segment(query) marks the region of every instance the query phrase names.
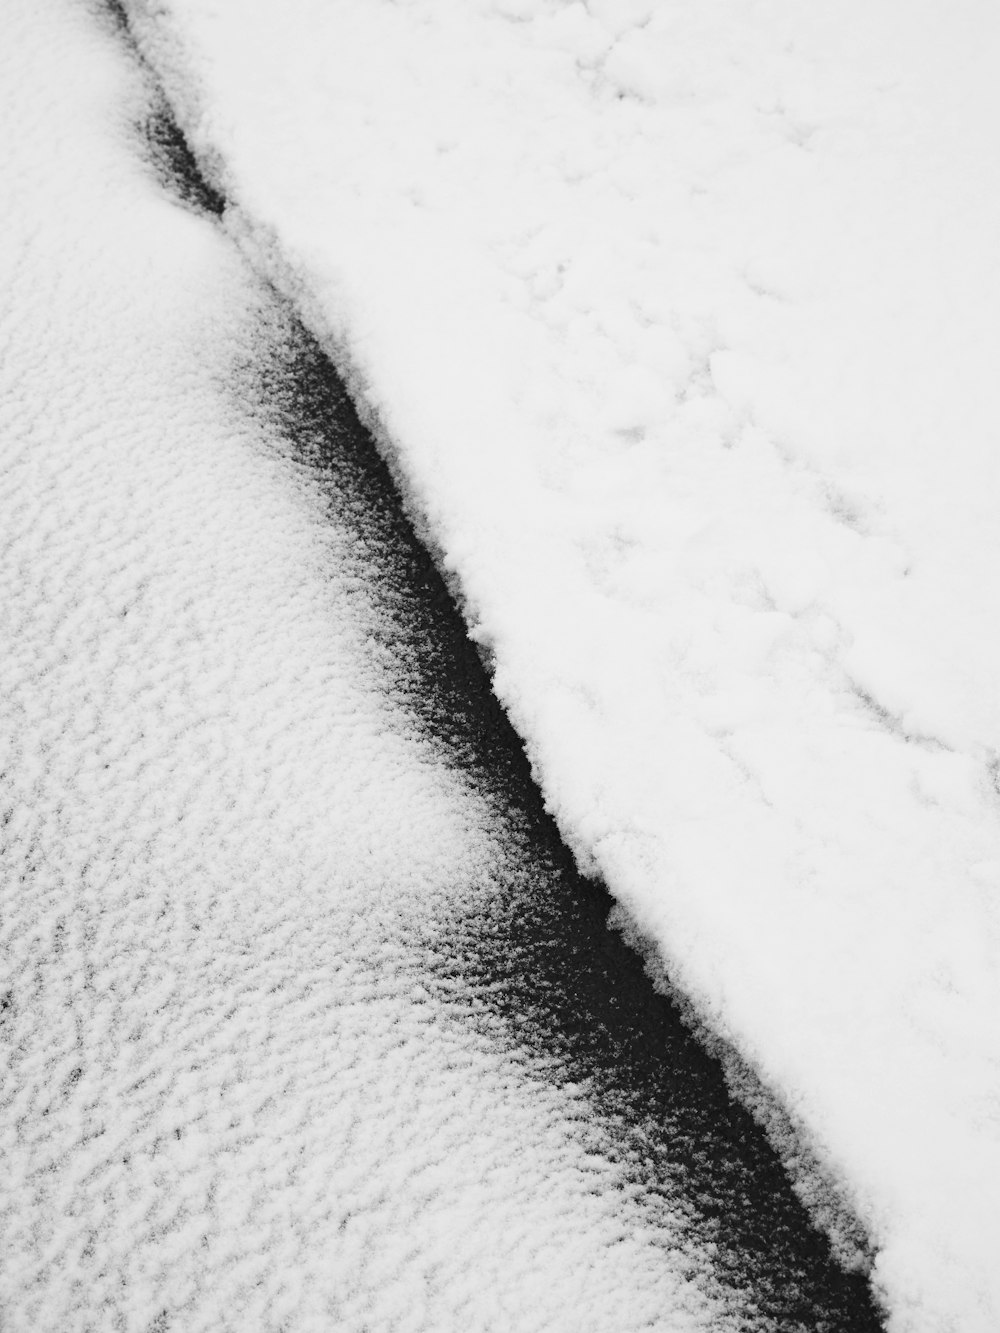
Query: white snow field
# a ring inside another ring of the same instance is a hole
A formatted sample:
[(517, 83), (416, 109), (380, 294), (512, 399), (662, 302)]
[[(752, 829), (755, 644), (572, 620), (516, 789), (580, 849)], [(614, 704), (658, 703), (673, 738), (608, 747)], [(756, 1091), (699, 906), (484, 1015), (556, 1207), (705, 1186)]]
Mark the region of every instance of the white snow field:
[(893, 1333), (1000, 1328), (1000, 706), (1000, 374), (1000, 10), (983, 0), (404, 0), (129, 0), (126, 8), (197, 152), (229, 199), (228, 224), (256, 265), (296, 299), (349, 378), (456, 588), (561, 829), (583, 865), (600, 873), (710, 1029), (731, 1039), (787, 1108), (870, 1228)]
[(0, 1321), (6, 1333), (390, 1330), (746, 1328), (741, 1312), (722, 1312), (682, 1234), (653, 1237), (620, 1189), (599, 1189), (573, 1094), (510, 1059), (427, 989), (437, 924), (471, 912), (492, 889), (502, 851), (489, 806), (413, 727), (385, 681), (360, 562), (330, 528), (312, 473), (278, 445), (234, 389), (274, 304), (221, 228), (168, 196), (138, 150), (153, 94), (111, 20), (72, 0), (5, 0), (0, 58), (0, 134), (4, 163), (0, 391), (0, 799), (0, 1059)]

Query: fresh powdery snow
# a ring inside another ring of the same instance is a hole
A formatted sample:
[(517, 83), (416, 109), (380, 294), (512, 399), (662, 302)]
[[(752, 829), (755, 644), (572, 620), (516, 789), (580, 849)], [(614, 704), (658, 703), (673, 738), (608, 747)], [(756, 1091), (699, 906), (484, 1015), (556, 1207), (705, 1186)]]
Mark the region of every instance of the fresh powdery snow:
[(490, 804), (411, 722), (383, 665), (378, 604), (367, 596), (363, 558), (329, 522), (319, 483), (255, 410), (246, 375), (280, 309), (219, 226), (168, 196), (142, 153), (141, 125), (163, 129), (151, 84), (111, 18), (73, 0), (6, 0), (0, 60), (4, 227), (0, 321), (0, 895), (0, 1149), (0, 1323), (8, 1333), (192, 1333), (363, 1330), (742, 1328), (749, 1319), (703, 1280), (712, 1263), (668, 1224), (650, 1228), (582, 1122), (580, 1094), (516, 1061), (432, 988), (438, 935), (497, 896), (505, 849)]
[(495, 687), (525, 741), (547, 799), (580, 863), (604, 876), (630, 923), (706, 1023), (746, 1056), (858, 1209), (878, 1249), (875, 1272), (895, 1333), (1000, 1328), (1000, 929), (1000, 620), (1000, 187), (1000, 10), (982, 0), (402, 0), (132, 0), (124, 7), (200, 158), (230, 202), (226, 223), (259, 268), (293, 297), (350, 379), (495, 671)]

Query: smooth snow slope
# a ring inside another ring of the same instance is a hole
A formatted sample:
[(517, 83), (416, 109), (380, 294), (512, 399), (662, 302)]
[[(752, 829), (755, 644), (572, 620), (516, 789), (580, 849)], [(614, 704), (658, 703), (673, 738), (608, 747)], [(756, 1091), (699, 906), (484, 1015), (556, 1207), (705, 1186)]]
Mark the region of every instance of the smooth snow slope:
[(1000, 14), (981, 0), (676, 0), (468, 0), (133, 0), (128, 9), (198, 151), (236, 206), (229, 220), (256, 261), (292, 292), (353, 377), (496, 666), (496, 688), (525, 740), (551, 806), (582, 863), (600, 871), (713, 1027), (733, 1038), (804, 1126), (871, 1226), (894, 1330), (992, 1330), (1000, 1325), (1000, 1159), (999, 698), (1000, 412), (1000, 190), (997, 186)]
[(274, 306), (218, 227), (169, 198), (141, 157), (140, 125), (157, 115), (122, 37), (71, 0), (6, 0), (0, 61), (4, 233), (0, 325), (0, 960), (0, 1146), (0, 1321), (6, 1333), (101, 1331), (564, 1329), (746, 1327), (664, 1197), (652, 1225), (583, 1124), (586, 1097), (517, 1061), (471, 1020), (458, 980), (439, 981), (447, 932), (501, 895), (506, 877), (530, 877), (491, 803), (448, 766), (401, 705), (365, 557), (331, 521), (317, 481), (255, 412), (247, 367), (263, 355)]

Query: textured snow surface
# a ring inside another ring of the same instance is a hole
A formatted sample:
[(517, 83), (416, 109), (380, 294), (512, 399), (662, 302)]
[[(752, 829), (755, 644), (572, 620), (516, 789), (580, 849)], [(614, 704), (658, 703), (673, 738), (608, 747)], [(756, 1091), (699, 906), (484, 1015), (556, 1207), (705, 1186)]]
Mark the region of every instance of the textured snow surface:
[(79, 1330), (590, 1329), (705, 1326), (717, 1302), (685, 1279), (699, 1269), (682, 1236), (650, 1235), (620, 1190), (598, 1188), (571, 1089), (552, 1086), (506, 1056), (424, 983), (434, 974), (438, 932), (496, 892), (504, 854), (492, 810), (408, 723), (377, 647), (377, 606), (366, 604), (361, 557), (337, 545), (309, 471), (285, 454), (234, 389), (270, 306), (232, 243), (210, 220), (172, 202), (141, 158), (136, 127), (156, 111), (120, 37), (70, 0), (5, 0), (0, 75), (4, 178), (0, 392), (1, 891), (0, 1322), (11, 1333)]
[(406, 0), (137, 0), (127, 7), (197, 149), (235, 205), (228, 222), (257, 264), (293, 294), (354, 379), (496, 665), (496, 688), (525, 740), (552, 810), (582, 862), (600, 871), (711, 1025), (731, 1037), (798, 1118), (871, 1227), (894, 1330), (991, 1330), (1000, 1325), (1000, 1100), (998, 1096), (1000, 641), (995, 597), (1000, 571), (1000, 346), (998, 10), (976, 0), (740, 0), (588, 0)]

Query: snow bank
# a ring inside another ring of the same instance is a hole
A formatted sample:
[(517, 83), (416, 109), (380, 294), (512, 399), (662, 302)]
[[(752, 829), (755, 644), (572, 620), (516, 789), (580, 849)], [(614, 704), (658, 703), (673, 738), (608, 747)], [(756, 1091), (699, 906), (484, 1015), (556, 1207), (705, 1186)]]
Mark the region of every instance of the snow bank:
[(9, 1332), (114, 1328), (130, 1333), (266, 1330), (647, 1328), (666, 1311), (672, 1328), (703, 1328), (717, 1303), (679, 1272), (699, 1269), (682, 1234), (653, 1235), (621, 1191), (595, 1187), (595, 1155), (580, 1129), (579, 1097), (513, 1063), (433, 991), (438, 927), (496, 895), (505, 843), (495, 814), (414, 730), (377, 647), (379, 601), (365, 598), (365, 558), (333, 527), (315, 477), (281, 448), (236, 372), (260, 353), (274, 308), (220, 229), (168, 198), (141, 156), (138, 126), (155, 112), (122, 40), (72, 0), (14, 0), (6, 6), (0, 68), (5, 223), (0, 324), (0, 959), (0, 1146), (0, 1321)]
[(876, 1272), (896, 1330), (994, 1330), (1000, 1323), (998, 1128), (1000, 634), (998, 630), (1000, 195), (996, 185), (1000, 16), (985, 2), (650, 0), (406, 0), (163, 0), (128, 8), (200, 151), (236, 206), (229, 219), (257, 263), (293, 292), (350, 371), (455, 582), (561, 828), (583, 863), (599, 870), (707, 1018), (757, 1066), (849, 1189), (880, 1248)]

